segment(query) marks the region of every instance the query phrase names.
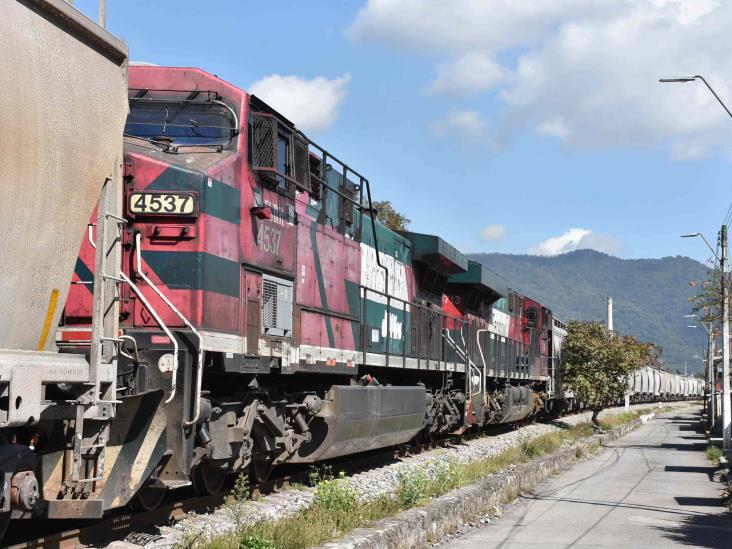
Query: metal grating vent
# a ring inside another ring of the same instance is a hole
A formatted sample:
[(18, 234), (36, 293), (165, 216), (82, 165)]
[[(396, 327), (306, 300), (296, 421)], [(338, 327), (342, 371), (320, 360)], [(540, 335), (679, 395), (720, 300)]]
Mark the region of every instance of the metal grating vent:
[(291, 337), (293, 318), (293, 285), (292, 281), (264, 274), (263, 278), (262, 307), (262, 334), (271, 336), (286, 337)]
[(278, 287), (277, 283), (270, 280), (264, 279), (263, 282), (262, 320), (264, 332), (267, 333), (274, 328), (278, 328)]
[(264, 168), (275, 169), (276, 165), (276, 120), (271, 115), (261, 114), (254, 114), (252, 116), (253, 164), (253, 168)]
[(294, 140), (294, 175), (297, 185), (302, 189), (308, 192), (310, 191), (310, 171), (308, 146), (307, 142), (298, 136), (296, 136)]
[[(311, 192), (310, 169), (310, 158), (309, 145), (307, 139), (292, 128), (279, 122), (273, 115), (264, 113), (251, 113), (251, 124), (252, 166), (257, 173), (271, 182), (278, 183), (280, 191), (296, 186), (301, 190), (307, 192)], [(294, 197), (294, 188), (291, 189)]]

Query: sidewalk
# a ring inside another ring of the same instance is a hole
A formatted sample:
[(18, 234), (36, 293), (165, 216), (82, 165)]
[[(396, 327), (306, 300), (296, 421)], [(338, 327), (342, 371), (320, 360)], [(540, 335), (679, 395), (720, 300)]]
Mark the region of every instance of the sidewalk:
[(699, 414), (695, 412), (671, 412), (613, 442), (599, 456), (581, 463), (538, 487), (534, 494), (522, 496), (518, 504), (508, 507), (505, 515), (494, 523), (449, 541), (450, 549), (496, 547), (657, 547), (692, 546), (721, 548), (732, 547), (732, 515), (722, 506), (719, 494), (722, 485), (713, 478), (714, 468), (706, 458), (704, 437), (698, 429)]

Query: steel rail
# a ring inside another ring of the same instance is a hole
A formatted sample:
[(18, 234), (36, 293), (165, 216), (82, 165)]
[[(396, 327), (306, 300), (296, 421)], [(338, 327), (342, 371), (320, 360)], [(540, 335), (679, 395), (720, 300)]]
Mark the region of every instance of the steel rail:
[[(23, 539), (13, 531), (13, 526), (20, 527), (30, 522), (20, 520), (12, 521), (5, 549), (25, 549), (47, 547), (59, 549), (80, 549), (84, 547), (98, 547), (104, 543), (126, 539), (133, 543), (135, 536), (148, 537), (151, 529), (179, 521), (192, 514), (200, 514), (222, 505), (229, 491), (227, 490), (217, 495), (179, 499), (152, 511), (133, 513), (122, 510), (93, 523), (68, 528), (68, 521), (63, 521), (67, 529), (57, 532), (42, 533), (37, 538)], [(539, 422), (544, 423), (555, 421), (561, 417), (577, 415), (588, 411), (565, 410), (558, 414), (548, 417), (534, 416), (517, 422), (485, 425), (474, 431), (445, 435), (435, 440), (401, 445), (354, 455), (343, 456), (322, 462), (317, 465), (336, 467), (350, 475), (359, 473), (397, 461), (402, 458), (441, 448), (460, 445), (465, 440), (486, 438)], [(294, 472), (276, 477), (250, 487), (249, 496), (253, 498), (271, 493), (276, 493), (282, 488), (294, 484), (306, 484), (309, 479), (309, 466), (304, 466)], [(692, 401), (696, 399), (674, 399), (675, 403), (682, 400)], [(181, 496), (191, 492), (181, 489)], [(637, 402), (633, 404), (650, 404), (654, 402)], [(50, 521), (43, 521), (44, 525)]]

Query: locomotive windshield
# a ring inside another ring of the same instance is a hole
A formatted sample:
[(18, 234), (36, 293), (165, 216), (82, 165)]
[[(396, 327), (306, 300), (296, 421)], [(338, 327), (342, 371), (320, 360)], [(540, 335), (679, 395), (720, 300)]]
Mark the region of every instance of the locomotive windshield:
[(142, 97), (129, 99), (129, 112), (124, 131), (125, 135), (137, 137), (151, 141), (178, 146), (214, 146), (222, 148), (228, 147), (237, 133), (237, 122), (233, 111), (220, 101), (212, 100), (172, 100)]

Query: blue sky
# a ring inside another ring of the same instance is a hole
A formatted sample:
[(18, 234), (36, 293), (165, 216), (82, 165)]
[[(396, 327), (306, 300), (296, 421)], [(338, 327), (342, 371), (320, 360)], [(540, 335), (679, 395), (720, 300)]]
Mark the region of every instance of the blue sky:
[[(681, 233), (703, 231), (712, 242), (732, 200), (732, 122), (700, 84), (658, 84), (658, 76), (703, 73), (725, 99), (731, 98), (732, 61), (726, 41), (732, 10), (715, 0), (602, 0), (488, 1), (484, 2), (423, 0), (218, 2), (107, 0), (107, 28), (128, 42), (131, 59), (164, 65), (200, 67), (246, 89), (252, 88), (299, 124), (307, 134), (370, 178), (376, 198), (389, 200), (411, 219), (412, 230), (439, 234), (466, 252), (554, 253), (587, 246), (628, 258), (687, 255), (703, 261), (709, 256), (701, 241), (678, 238)], [(96, 19), (98, 0), (75, 0), (74, 6)]]

